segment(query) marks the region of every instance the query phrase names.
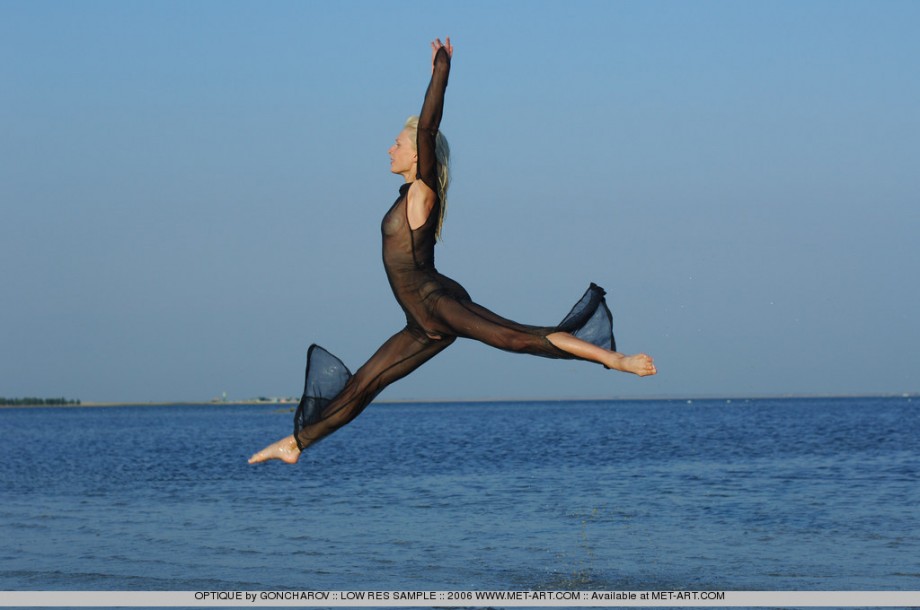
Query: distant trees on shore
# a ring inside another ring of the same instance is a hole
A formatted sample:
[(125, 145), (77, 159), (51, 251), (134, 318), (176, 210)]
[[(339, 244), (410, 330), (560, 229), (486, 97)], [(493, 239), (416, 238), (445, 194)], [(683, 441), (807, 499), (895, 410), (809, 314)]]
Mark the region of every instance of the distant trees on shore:
[(37, 398), (33, 397), (17, 398), (10, 398), (0, 397), (0, 405), (5, 406), (43, 406), (66, 405), (80, 405), (82, 401), (63, 398)]

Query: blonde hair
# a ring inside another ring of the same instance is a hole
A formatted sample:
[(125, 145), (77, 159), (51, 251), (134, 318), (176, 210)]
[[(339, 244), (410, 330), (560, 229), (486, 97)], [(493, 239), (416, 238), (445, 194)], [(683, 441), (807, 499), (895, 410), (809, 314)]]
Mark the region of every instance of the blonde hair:
[[(437, 194), (440, 201), (440, 207), (435, 232), (436, 239), (440, 240), (443, 222), (446, 214), (447, 202), (447, 193), (450, 182), (450, 151), (448, 143), (443, 133), (439, 130), (436, 135), (435, 142), (435, 152), (437, 164), (437, 175), (438, 185), (427, 185), (437, 189)], [(418, 116), (410, 116), (403, 127), (412, 133), (411, 142), (417, 147)]]

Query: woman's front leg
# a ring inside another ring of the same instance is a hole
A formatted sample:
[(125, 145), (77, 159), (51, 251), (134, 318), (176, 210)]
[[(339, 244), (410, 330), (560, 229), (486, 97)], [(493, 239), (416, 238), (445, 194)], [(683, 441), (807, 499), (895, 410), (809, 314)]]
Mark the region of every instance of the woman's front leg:
[[(388, 385), (409, 374), (452, 343), (455, 337), (446, 337), (436, 340), (426, 336), (424, 332), (406, 328), (389, 339), (377, 351), (355, 374), (340, 394), (327, 405), (320, 420), (300, 431), (299, 438), (301, 447), (305, 448), (323, 438), (354, 419)], [(298, 446), (298, 440), (292, 435), (279, 440), (253, 455), (249, 460), (250, 464), (276, 459), (292, 464), (297, 462), (302, 451)]]

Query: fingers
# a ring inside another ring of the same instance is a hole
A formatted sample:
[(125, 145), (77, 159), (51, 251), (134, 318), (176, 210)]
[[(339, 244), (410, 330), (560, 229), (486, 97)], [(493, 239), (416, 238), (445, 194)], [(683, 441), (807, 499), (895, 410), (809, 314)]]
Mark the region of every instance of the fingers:
[(444, 48), (450, 58), (452, 55), (453, 49), (449, 35), (442, 44), (441, 38), (436, 38), (431, 44), (433, 54), (436, 54), (440, 48)]

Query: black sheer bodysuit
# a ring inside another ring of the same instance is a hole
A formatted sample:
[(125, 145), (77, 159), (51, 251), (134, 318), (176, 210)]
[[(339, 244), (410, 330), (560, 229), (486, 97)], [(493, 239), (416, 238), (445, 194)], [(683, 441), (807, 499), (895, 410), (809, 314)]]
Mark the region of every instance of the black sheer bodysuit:
[[(393, 293), (406, 315), (407, 326), (383, 344), (353, 376), (342, 362), (318, 346), (312, 345), (308, 351), (304, 393), (295, 415), (295, 439), (301, 449), (354, 419), (388, 385), (410, 373), (451, 344), (458, 337), (471, 338), (503, 350), (554, 358), (576, 358), (552, 344), (546, 337), (553, 332), (565, 332), (606, 349), (615, 350), (611, 315), (604, 298), (604, 290), (592, 283), (584, 295), (559, 325), (551, 327), (527, 326), (505, 319), (474, 302), (460, 284), (438, 272), (434, 264), (435, 237), (441, 202), (438, 198), (425, 223), (414, 230), (410, 227), (407, 212), (408, 183), (401, 187), (399, 196), (384, 217), (381, 225), (383, 262)], [(419, 118), (417, 141), (418, 163), (417, 179), (438, 193), (438, 180), (435, 143), (441, 118), (450, 65), (446, 51), (442, 47), (435, 57), (432, 76)]]

